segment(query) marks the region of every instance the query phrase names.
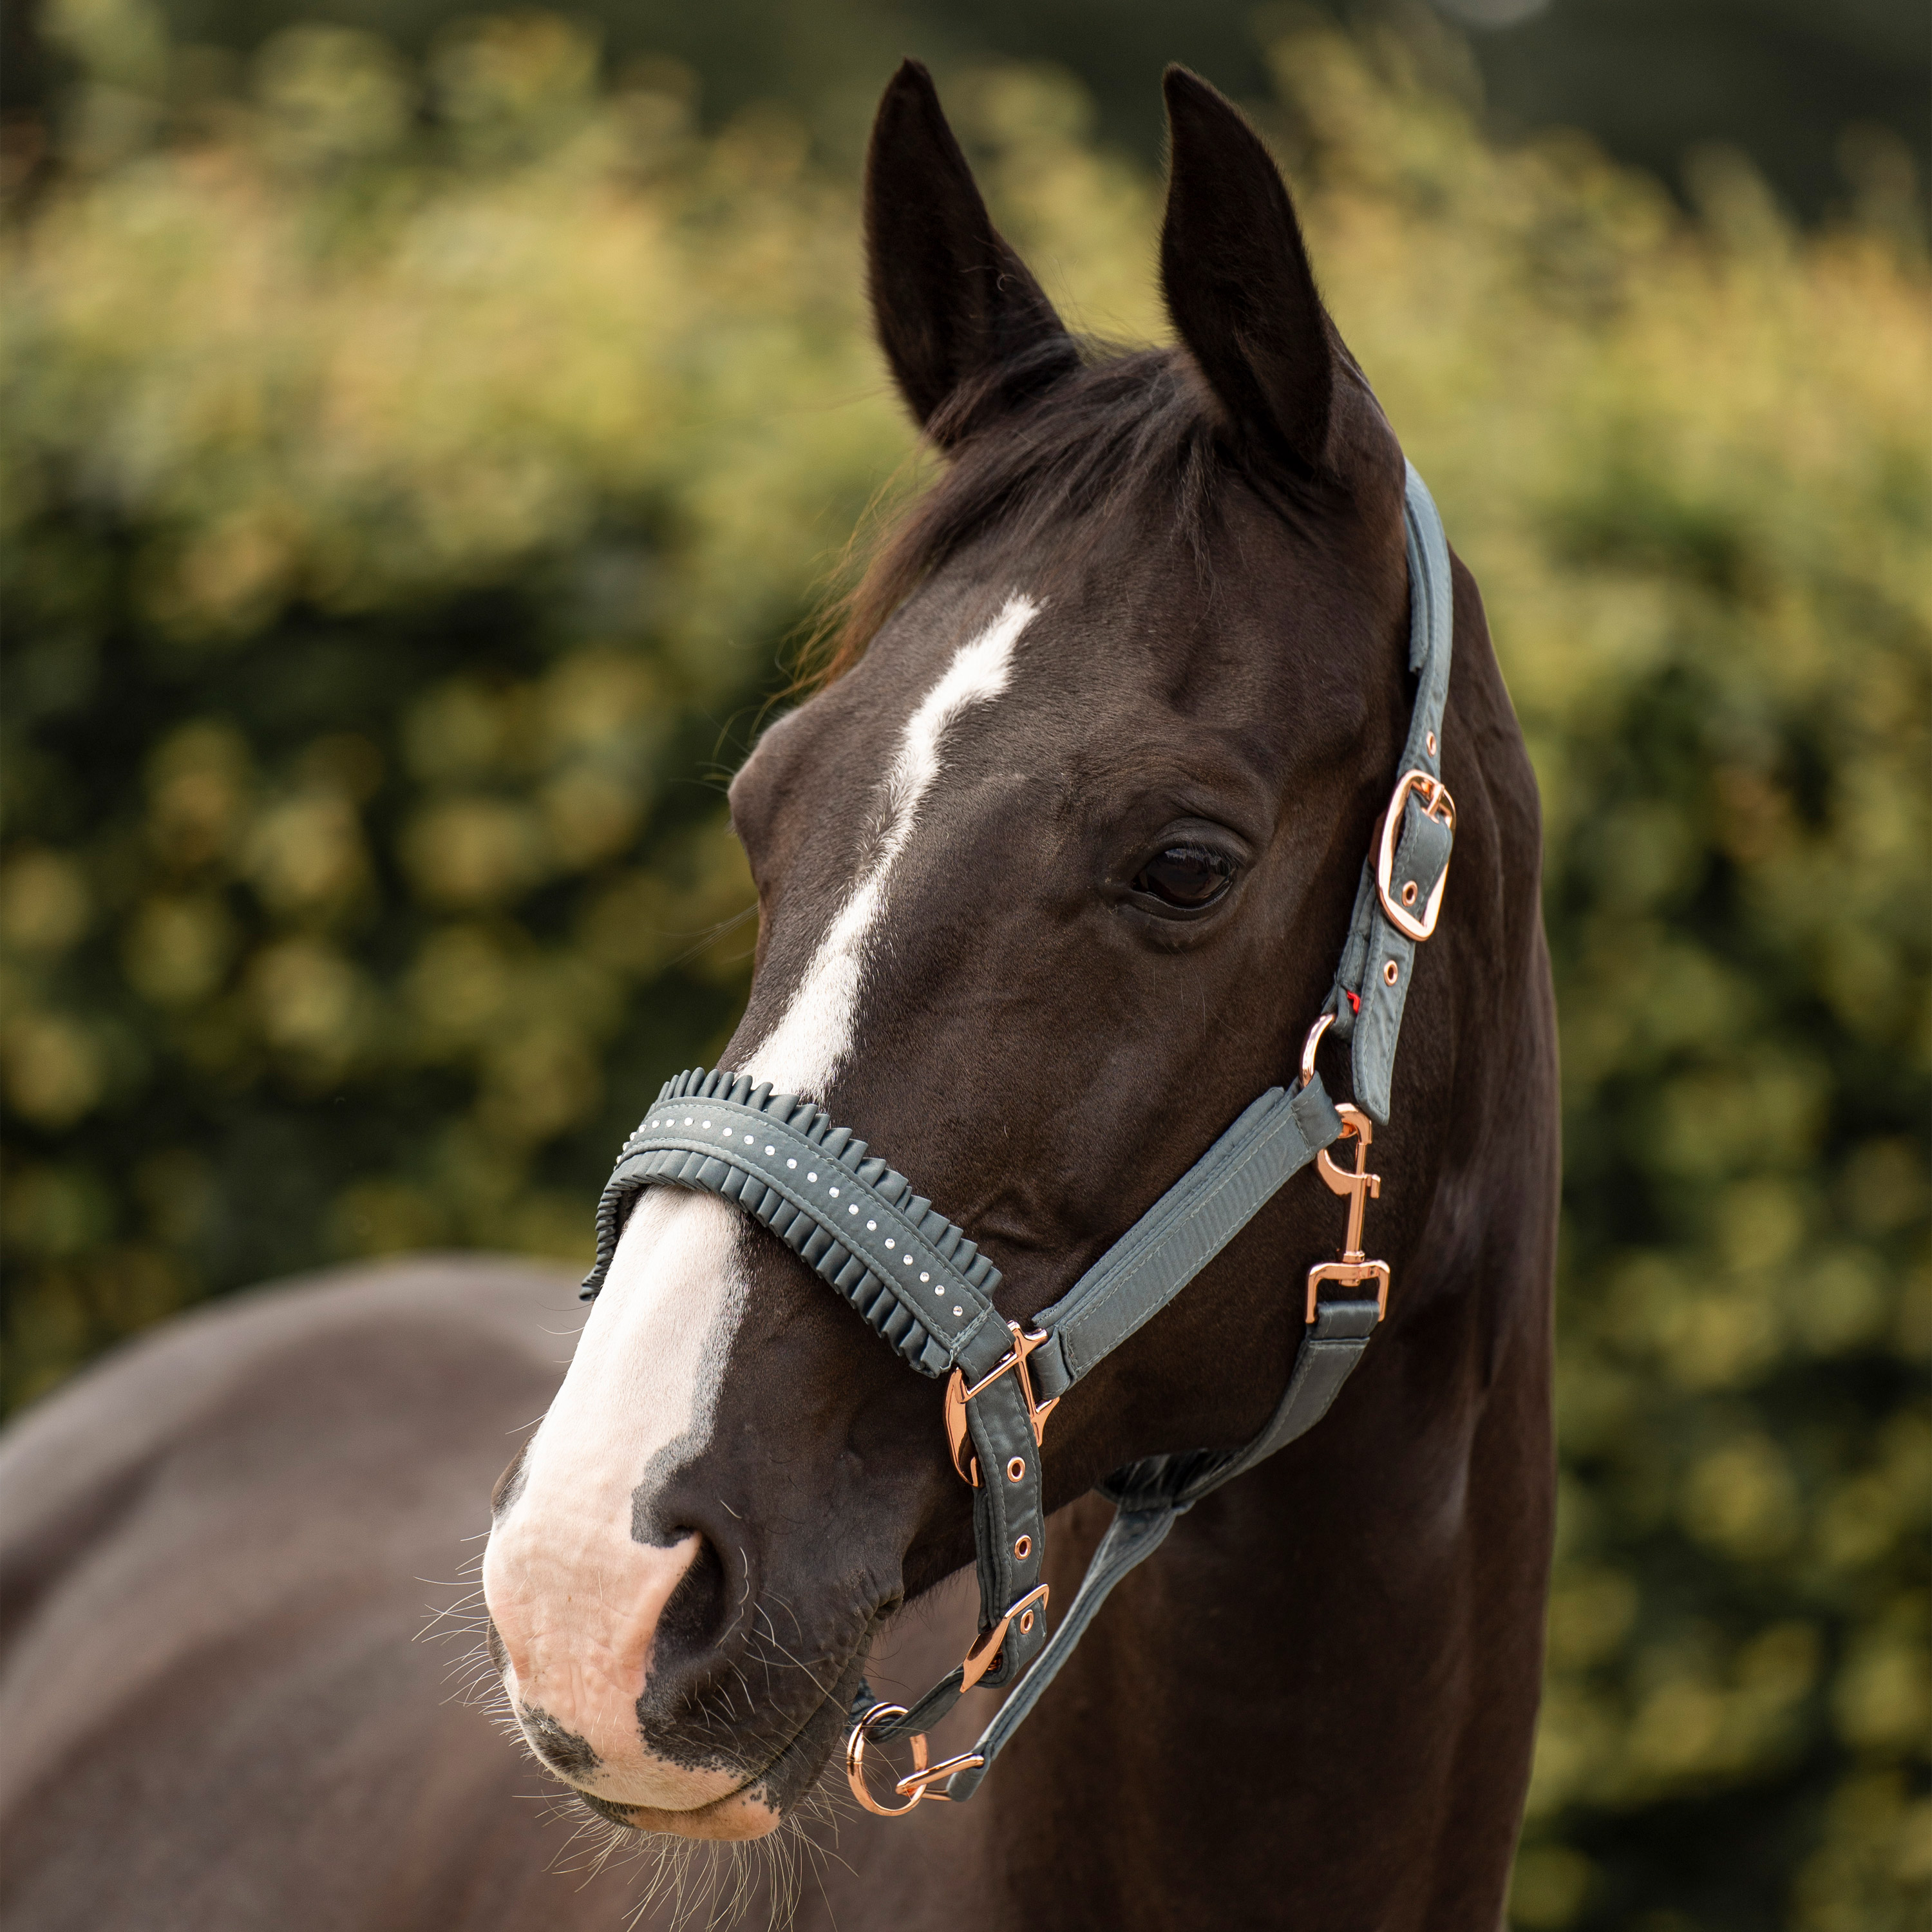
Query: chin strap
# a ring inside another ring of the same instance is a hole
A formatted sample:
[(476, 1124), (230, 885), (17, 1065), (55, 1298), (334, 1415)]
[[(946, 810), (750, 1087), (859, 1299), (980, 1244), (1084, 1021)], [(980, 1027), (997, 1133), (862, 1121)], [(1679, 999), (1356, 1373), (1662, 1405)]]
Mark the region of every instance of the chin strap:
[[(1394, 1054), (1415, 947), (1435, 930), (1453, 838), (1455, 807), (1440, 778), (1439, 741), (1453, 628), (1448, 550), (1432, 500), (1412, 466), (1406, 504), (1417, 699), (1400, 776), (1364, 872), (1336, 984), (1305, 1045), (1298, 1087), (1264, 1092), (1064, 1296), (1024, 1329), (997, 1312), (1000, 1270), (908, 1181), (813, 1103), (723, 1071), (692, 1070), (668, 1082), (619, 1158), (598, 1210), (596, 1260), (583, 1293), (595, 1297), (638, 1195), (653, 1184), (706, 1191), (730, 1200), (792, 1248), (919, 1372), (947, 1381), (944, 1415), (955, 1468), (974, 1490), (980, 1631), (962, 1663), (910, 1706), (876, 1702), (863, 1684), (853, 1708), (846, 1763), (855, 1796), (873, 1812), (898, 1816), (928, 1797), (964, 1800), (1038, 1700), (1116, 1583), (1164, 1541), (1175, 1517), (1318, 1422), (1362, 1355), (1385, 1308), (1389, 1270), (1363, 1252), (1364, 1210), (1381, 1184), (1366, 1166), (1375, 1123), (1388, 1120)], [(1041, 1446), (1051, 1411), (1078, 1380), (1175, 1298), (1294, 1174), (1310, 1163), (1350, 1207), (1342, 1256), (1309, 1270), (1305, 1333), (1282, 1400), (1265, 1428), (1244, 1449), (1155, 1457), (1115, 1472), (1101, 1486), (1117, 1513), (1059, 1627), (1048, 1636)], [(928, 1766), (923, 1734), (974, 1687), (1015, 1687), (970, 1752)], [(1314, 1067), (1316, 1048), (1330, 1027), (1352, 1044), (1357, 1107), (1331, 1102)], [(898, 1805), (880, 1803), (866, 1781), (867, 1745), (910, 1738), (914, 1769), (895, 1783)], [(1353, 1170), (1337, 1165), (1327, 1150), (1344, 1139), (1354, 1142)]]

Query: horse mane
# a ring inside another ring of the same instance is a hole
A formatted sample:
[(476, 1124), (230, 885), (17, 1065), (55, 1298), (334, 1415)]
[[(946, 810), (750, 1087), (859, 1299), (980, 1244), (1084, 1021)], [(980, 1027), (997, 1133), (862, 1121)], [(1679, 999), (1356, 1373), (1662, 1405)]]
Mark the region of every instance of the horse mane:
[(993, 385), (1011, 394), (1027, 374), (1006, 364), (951, 398), (927, 428), (942, 447), (953, 442), (949, 430), (988, 416), (992, 421), (967, 431), (952, 447), (943, 476), (878, 542), (856, 585), (831, 604), (804, 646), (795, 690), (802, 695), (825, 687), (854, 667), (885, 622), (944, 561), (996, 526), (1024, 542), (1052, 526), (1062, 556), (1070, 544), (1087, 553), (1138, 526), (1132, 508), (1160, 507), (1204, 570), (1216, 486), (1230, 457), (1218, 414), (1190, 360), (1173, 349), (1124, 350), (1083, 341), (1083, 365), (1017, 410), (988, 411), (984, 390)]

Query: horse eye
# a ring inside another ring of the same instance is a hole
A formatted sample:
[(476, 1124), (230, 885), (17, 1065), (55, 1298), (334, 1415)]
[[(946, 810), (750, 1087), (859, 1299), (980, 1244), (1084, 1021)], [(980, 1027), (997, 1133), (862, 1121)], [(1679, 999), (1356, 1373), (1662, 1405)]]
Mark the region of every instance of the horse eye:
[(1177, 845), (1165, 849), (1150, 860), (1132, 882), (1135, 890), (1180, 910), (1198, 910), (1212, 904), (1228, 890), (1235, 868), (1228, 859), (1198, 846)]

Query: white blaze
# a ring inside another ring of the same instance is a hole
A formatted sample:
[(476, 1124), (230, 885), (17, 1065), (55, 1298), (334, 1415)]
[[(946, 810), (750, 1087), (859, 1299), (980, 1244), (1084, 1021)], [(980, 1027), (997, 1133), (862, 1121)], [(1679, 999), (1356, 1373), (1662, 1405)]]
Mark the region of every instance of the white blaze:
[(950, 665), (907, 722), (888, 776), (872, 861), (825, 934), (784, 1016), (739, 1070), (781, 1092), (816, 1097), (825, 1093), (852, 1042), (868, 944), (884, 910), (890, 874), (913, 833), (921, 804), (941, 771), (941, 742), (947, 729), (968, 707), (997, 698), (1010, 682), (1013, 646), (1039, 608), (1024, 595), (1013, 595), (985, 630), (958, 649)]
[[(635, 1711), (658, 1617), (699, 1547), (695, 1533), (668, 1549), (636, 1542), (632, 1534), (634, 1494), (659, 1454), (676, 1444), (679, 1462), (700, 1453), (710, 1439), (722, 1373), (744, 1307), (748, 1286), (739, 1260), (737, 1212), (717, 1197), (652, 1189), (635, 1205), (557, 1396), (531, 1443), (514, 1500), (494, 1526), (484, 1563), (486, 1597), (509, 1656), (508, 1690), (592, 1746), (602, 1762), (584, 1787), (618, 1802), (680, 1811), (712, 1803), (733, 1788), (729, 1773), (693, 1772), (656, 1759), (643, 1749)], [(940, 770), (944, 734), (965, 710), (998, 698), (1010, 681), (1013, 646), (1038, 607), (1015, 594), (986, 628), (963, 645), (904, 727), (885, 785), (869, 861), (821, 940), (800, 983), (771, 1035), (740, 1070), (795, 1094), (823, 1094), (852, 1042), (867, 950), (883, 912), (890, 877)]]
[(736, 1210), (718, 1197), (652, 1187), (637, 1200), (560, 1391), (532, 1444), (525, 1465), (525, 1488), (555, 1477), (557, 1490), (584, 1490), (590, 1478), (610, 1469), (624, 1489), (626, 1534), (629, 1534), (628, 1497), (650, 1456), (680, 1437), (700, 1448), (708, 1436), (726, 1358), (743, 1305), (747, 1286), (735, 1252), (742, 1224)]

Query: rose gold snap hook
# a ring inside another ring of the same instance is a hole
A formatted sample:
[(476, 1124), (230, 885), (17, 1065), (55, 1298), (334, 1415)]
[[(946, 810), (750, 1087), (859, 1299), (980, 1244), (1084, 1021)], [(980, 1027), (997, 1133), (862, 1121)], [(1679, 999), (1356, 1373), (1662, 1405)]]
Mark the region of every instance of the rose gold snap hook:
[(894, 1790), (902, 1795), (910, 1794), (913, 1803), (924, 1797), (936, 1802), (950, 1802), (948, 1792), (931, 1788), (935, 1783), (949, 1779), (958, 1771), (982, 1766), (986, 1760), (981, 1754), (966, 1753), (928, 1767), (917, 1768), (896, 1782)]
[(1385, 1262), (1366, 1258), (1362, 1247), (1364, 1217), (1366, 1197), (1379, 1198), (1381, 1177), (1367, 1171), (1366, 1162), (1373, 1134), (1372, 1120), (1358, 1108), (1345, 1103), (1338, 1106), (1344, 1138), (1355, 1142), (1355, 1165), (1352, 1174), (1336, 1165), (1325, 1148), (1317, 1153), (1316, 1170), (1326, 1186), (1349, 1201), (1349, 1212), (1343, 1252), (1338, 1262), (1317, 1264), (1308, 1271), (1306, 1321), (1312, 1324), (1317, 1316), (1318, 1289), (1324, 1281), (1356, 1288), (1372, 1281), (1377, 1290), (1377, 1321), (1384, 1317), (1390, 1271)]

